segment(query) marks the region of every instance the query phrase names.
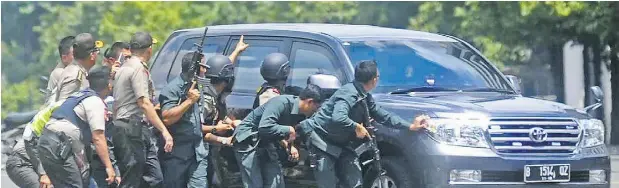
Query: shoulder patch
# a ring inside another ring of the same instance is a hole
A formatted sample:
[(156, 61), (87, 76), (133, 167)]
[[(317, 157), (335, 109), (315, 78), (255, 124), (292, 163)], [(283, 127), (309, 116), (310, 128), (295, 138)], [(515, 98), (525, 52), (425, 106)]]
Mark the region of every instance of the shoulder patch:
[(261, 86), (257, 88), (259, 89), (256, 90), (256, 94), (257, 93), (261, 91), (263, 87)]
[(84, 75), (85, 74), (81, 71), (78, 71), (77, 78), (77, 80), (82, 81), (83, 81)]

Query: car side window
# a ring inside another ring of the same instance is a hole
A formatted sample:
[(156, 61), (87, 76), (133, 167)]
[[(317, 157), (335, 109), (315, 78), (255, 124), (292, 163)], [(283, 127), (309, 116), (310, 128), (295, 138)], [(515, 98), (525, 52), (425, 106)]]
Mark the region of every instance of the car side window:
[[(184, 41), (178, 53), (174, 59), (172, 68), (167, 78), (168, 82), (176, 78), (181, 72), (182, 62), (183, 56), (187, 54), (196, 50), (196, 44), (200, 43), (201, 38), (191, 38)], [(206, 59), (207, 59), (217, 54), (222, 54), (228, 41), (228, 37), (222, 37), (208, 37), (205, 42), (202, 49)]]
[[(249, 47), (237, 57), (237, 62), (235, 62), (235, 80), (233, 88), (232, 87), (233, 92), (248, 93), (255, 93), (257, 88), (265, 81), (260, 74), (260, 67), (264, 57), (271, 53), (279, 52), (284, 42), (283, 41), (262, 39), (249, 39), (246, 37), (244, 41)], [(230, 47), (230, 53), (234, 48), (234, 47), (238, 42), (238, 40), (232, 40)]]
[(337, 68), (335, 65), (337, 61), (331, 50), (329, 50), (325, 47), (316, 44), (301, 42), (294, 42), (292, 46), (291, 57), (291, 71), (288, 82), (289, 85), (304, 88), (307, 84), (307, 79), (310, 75), (317, 74), (326, 74), (333, 75), (341, 79), (342, 77), (341, 69)]
[[(176, 40), (172, 37), (165, 45), (165, 46), (158, 51), (153, 57), (154, 61), (151, 64), (150, 72), (152, 80), (153, 80), (156, 91), (160, 91), (164, 87), (166, 86), (168, 82), (166, 78), (171, 68), (173, 60), (177, 53), (183, 41), (182, 40)], [(174, 37), (175, 35), (169, 36)]]

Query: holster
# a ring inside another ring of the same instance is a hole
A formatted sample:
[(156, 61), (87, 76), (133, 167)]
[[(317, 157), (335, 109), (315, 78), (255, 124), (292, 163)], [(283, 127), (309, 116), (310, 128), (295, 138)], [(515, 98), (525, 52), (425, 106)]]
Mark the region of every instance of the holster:
[(312, 169), (316, 168), (318, 162), (317, 159), (315, 148), (312, 144), (311, 146), (311, 141), (310, 139), (306, 139), (305, 142), (305, 144), (307, 148), (308, 153), (309, 167)]
[(72, 145), (73, 140), (68, 137), (65, 133), (61, 132), (56, 132), (56, 134), (61, 144), (60, 144), (58, 152), (58, 156), (63, 160), (67, 160), (70, 155), (71, 157), (72, 151)]

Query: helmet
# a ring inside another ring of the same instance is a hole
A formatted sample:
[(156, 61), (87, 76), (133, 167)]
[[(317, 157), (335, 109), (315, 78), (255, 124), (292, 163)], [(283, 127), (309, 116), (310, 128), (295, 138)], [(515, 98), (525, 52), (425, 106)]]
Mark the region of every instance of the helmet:
[(279, 53), (271, 53), (265, 57), (260, 68), (260, 73), (265, 80), (285, 80), (288, 76), (290, 70), (289, 61), (285, 54)]
[(232, 78), (234, 75), (234, 66), (231, 62), (228, 57), (221, 55), (217, 55), (208, 59), (206, 63), (207, 67), (209, 67), (205, 75), (205, 77), (210, 78)]

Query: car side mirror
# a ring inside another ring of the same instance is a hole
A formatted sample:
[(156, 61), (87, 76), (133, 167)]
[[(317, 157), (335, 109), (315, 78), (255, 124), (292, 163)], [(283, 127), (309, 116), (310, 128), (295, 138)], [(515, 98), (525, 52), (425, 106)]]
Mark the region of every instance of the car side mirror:
[(514, 90), (518, 93), (521, 93), (521, 80), (516, 76), (510, 75), (506, 75), (506, 77), (512, 86)]
[(590, 88), (591, 91), (594, 96), (596, 101), (599, 102), (601, 102), (603, 99), (604, 95), (602, 89), (598, 86), (594, 86)]
[(596, 101), (596, 103), (588, 106), (583, 109), (588, 113), (589, 113), (598, 108), (602, 106), (602, 101), (604, 97), (604, 95), (602, 89), (598, 86), (594, 86), (590, 88), (590, 90), (592, 93)]

